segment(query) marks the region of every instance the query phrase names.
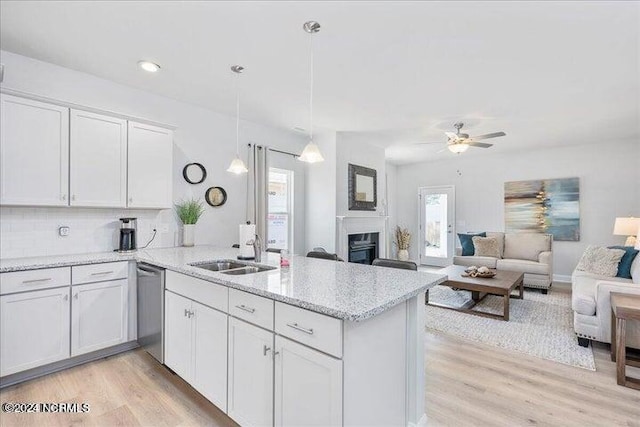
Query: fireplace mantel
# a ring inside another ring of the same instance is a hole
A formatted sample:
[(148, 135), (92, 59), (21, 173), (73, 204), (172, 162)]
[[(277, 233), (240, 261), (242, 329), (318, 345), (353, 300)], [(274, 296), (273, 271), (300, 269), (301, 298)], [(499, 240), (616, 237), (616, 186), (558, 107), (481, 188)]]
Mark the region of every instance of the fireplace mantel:
[(336, 253), (343, 259), (348, 260), (348, 237), (350, 234), (373, 233), (379, 233), (379, 244), (378, 249), (379, 257), (383, 258), (387, 258), (387, 245), (388, 235), (387, 230), (388, 216), (336, 216)]

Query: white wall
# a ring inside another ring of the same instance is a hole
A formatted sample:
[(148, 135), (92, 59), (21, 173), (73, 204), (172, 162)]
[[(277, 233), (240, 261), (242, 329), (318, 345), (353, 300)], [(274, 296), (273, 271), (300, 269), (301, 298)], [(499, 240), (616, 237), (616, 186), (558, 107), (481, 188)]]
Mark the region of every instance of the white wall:
[(530, 179), (580, 177), (580, 196), (581, 240), (577, 242), (554, 242), (554, 269), (556, 275), (570, 275), (587, 245), (607, 245), (624, 243), (624, 238), (612, 235), (615, 216), (640, 216), (640, 169), (637, 164), (640, 157), (640, 141), (601, 143), (563, 147), (476, 157), (471, 152), (454, 157), (447, 161), (412, 164), (397, 167), (397, 220), (399, 225), (408, 227), (416, 237), (410, 251), (412, 259), (417, 259), (418, 213), (417, 190), (421, 186), (456, 185), (456, 212), (457, 232), (472, 231), (504, 231), (504, 182)]
[(325, 160), (324, 162), (308, 165), (306, 179), (306, 215), (305, 222), (306, 252), (310, 251), (315, 247), (323, 247), (329, 252), (335, 252), (336, 200), (336, 133), (331, 131), (318, 131), (314, 136), (314, 140), (318, 146)]
[[(203, 198), (205, 190), (211, 186), (221, 186), (227, 190), (228, 202), (220, 208), (207, 207), (197, 227), (196, 244), (216, 244), (227, 246), (237, 242), (237, 225), (245, 221), (247, 177), (230, 174), (225, 170), (235, 153), (235, 118), (192, 105), (136, 89), (72, 70), (0, 50), (0, 60), (6, 66), (3, 87), (88, 106), (144, 118), (177, 126), (174, 141), (174, 201), (194, 197)], [(32, 208), (6, 208), (1, 209), (3, 228), (1, 257), (8, 257), (44, 254), (44, 249), (32, 245), (27, 252), (4, 241), (6, 236), (12, 238), (5, 241), (18, 241), (18, 235), (5, 235), (25, 221), (40, 221), (41, 236), (50, 235), (65, 218), (63, 212), (68, 212), (68, 222), (85, 217), (105, 225), (111, 217), (117, 221), (121, 211), (64, 209), (60, 212), (56, 210), (55, 220), (49, 221), (49, 211)], [(297, 133), (243, 121), (241, 125), (241, 143), (253, 142), (288, 151), (300, 152), (306, 142), (304, 136)], [(71, 252), (83, 251), (87, 246), (93, 250), (113, 250), (112, 240), (100, 231), (104, 225), (81, 231), (93, 235), (92, 244), (78, 248), (67, 243), (71, 239), (58, 237), (61, 247), (68, 247)], [(185, 163), (198, 161), (206, 167), (208, 174), (206, 181), (198, 185), (187, 184), (182, 177), (182, 169)], [(170, 210), (161, 215), (161, 220), (169, 225), (169, 233), (158, 238), (165, 245), (173, 245), (179, 224)], [(144, 230), (150, 228), (150, 222), (156, 222), (156, 213), (140, 215), (139, 227)], [(247, 155), (246, 147), (241, 146), (241, 155)], [(72, 227), (71, 234), (80, 231)]]

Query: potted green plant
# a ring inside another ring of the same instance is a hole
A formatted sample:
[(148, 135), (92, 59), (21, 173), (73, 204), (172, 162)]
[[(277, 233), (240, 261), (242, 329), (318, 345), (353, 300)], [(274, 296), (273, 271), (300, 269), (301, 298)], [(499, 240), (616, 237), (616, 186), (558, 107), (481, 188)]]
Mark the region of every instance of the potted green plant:
[(204, 212), (204, 207), (202, 202), (195, 199), (183, 201), (175, 204), (176, 213), (183, 224), (183, 246), (194, 246), (194, 237), (195, 225)]
[(396, 225), (395, 236), (395, 242), (398, 249), (398, 259), (404, 261), (409, 261), (409, 255), (408, 250), (410, 246), (411, 239), (411, 235), (407, 228), (403, 229)]

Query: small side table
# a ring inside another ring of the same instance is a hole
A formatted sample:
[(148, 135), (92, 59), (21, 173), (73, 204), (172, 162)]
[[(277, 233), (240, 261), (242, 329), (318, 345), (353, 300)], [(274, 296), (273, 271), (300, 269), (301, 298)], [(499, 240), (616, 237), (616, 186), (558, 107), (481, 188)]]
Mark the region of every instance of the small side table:
[(616, 362), (617, 380), (617, 384), (628, 387), (640, 390), (640, 379), (630, 377), (626, 376), (626, 365), (640, 367), (640, 359), (632, 358), (628, 358), (626, 354), (626, 343), (625, 339), (626, 331), (626, 321), (631, 320), (640, 321), (640, 296), (617, 293), (610, 293), (611, 303), (611, 360)]

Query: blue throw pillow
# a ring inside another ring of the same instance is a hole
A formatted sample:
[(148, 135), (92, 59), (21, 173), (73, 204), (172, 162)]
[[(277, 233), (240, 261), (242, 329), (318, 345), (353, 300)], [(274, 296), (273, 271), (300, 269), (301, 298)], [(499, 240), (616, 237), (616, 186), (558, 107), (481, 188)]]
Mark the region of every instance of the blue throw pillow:
[(462, 256), (472, 256), (475, 254), (475, 250), (474, 245), (472, 239), (475, 236), (486, 237), (486, 232), (477, 233), (467, 234), (457, 233), (461, 244), (462, 250)]
[(616, 277), (624, 278), (628, 279), (632, 279), (631, 272), (631, 267), (634, 260), (640, 251), (631, 246), (610, 246), (609, 249), (620, 249), (626, 251), (618, 265), (618, 269)]

